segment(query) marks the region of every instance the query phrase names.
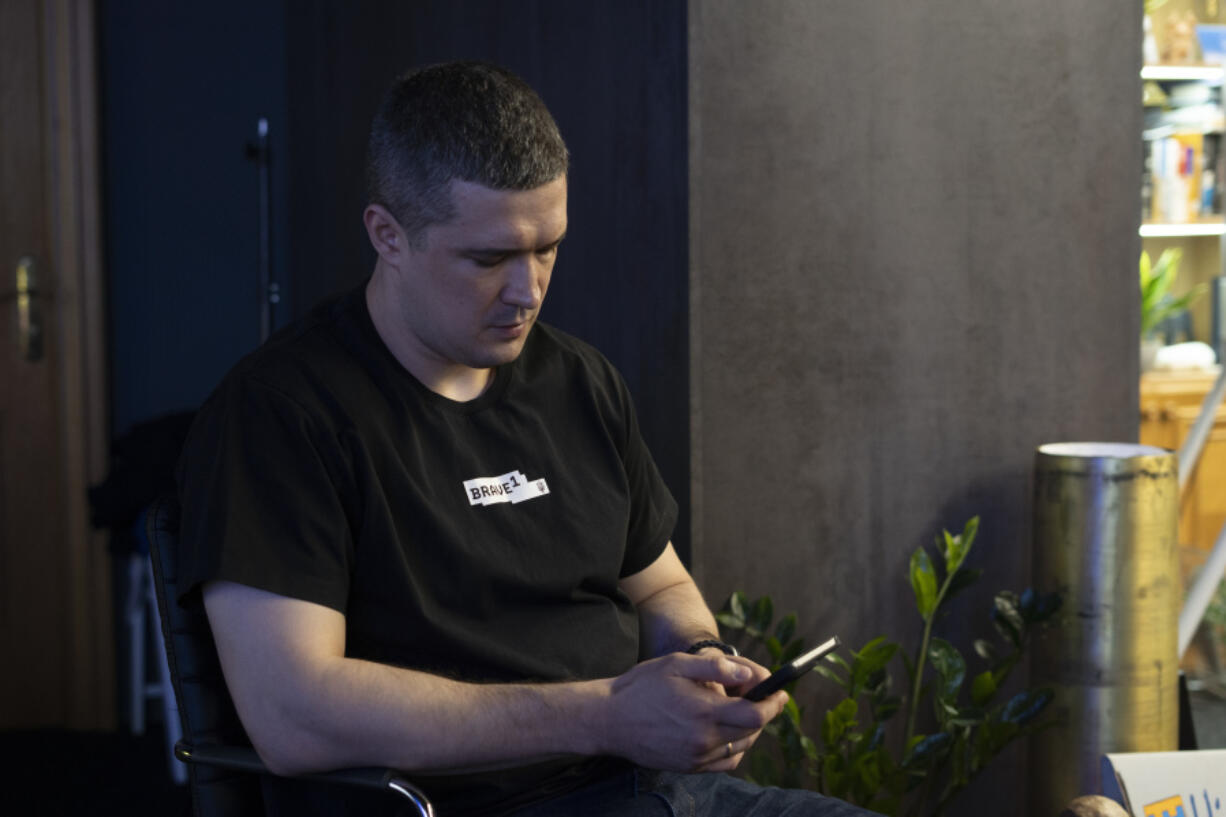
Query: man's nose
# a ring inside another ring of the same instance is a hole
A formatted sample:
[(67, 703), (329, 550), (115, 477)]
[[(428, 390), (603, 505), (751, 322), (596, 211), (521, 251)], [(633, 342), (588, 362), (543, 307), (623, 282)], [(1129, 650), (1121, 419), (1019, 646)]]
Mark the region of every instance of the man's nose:
[(526, 309), (535, 309), (540, 306), (543, 295), (543, 283), (548, 273), (540, 261), (531, 253), (519, 258), (510, 266), (508, 279), (503, 291), (503, 300), (507, 303)]

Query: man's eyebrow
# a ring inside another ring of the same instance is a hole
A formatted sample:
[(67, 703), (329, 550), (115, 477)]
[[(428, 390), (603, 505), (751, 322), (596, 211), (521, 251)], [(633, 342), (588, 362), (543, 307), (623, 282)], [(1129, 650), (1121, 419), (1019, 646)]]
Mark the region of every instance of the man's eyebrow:
[[(461, 252), (466, 254), (481, 255), (504, 255), (525, 252), (524, 248), (517, 246), (500, 247), (496, 245), (490, 245), (486, 246), (474, 246), (462, 248)], [(563, 231), (562, 235), (550, 242), (534, 250), (551, 249), (558, 246), (567, 237), (567, 231)]]

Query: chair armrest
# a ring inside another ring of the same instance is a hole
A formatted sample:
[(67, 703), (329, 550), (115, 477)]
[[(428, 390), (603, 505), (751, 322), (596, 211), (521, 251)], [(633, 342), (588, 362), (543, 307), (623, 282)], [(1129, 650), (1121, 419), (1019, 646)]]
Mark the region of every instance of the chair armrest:
[[(385, 768), (363, 767), (302, 775), (302, 779), (392, 791), (412, 802), (422, 817), (434, 817), (433, 808), (425, 794), (395, 770)], [(175, 746), (175, 755), (180, 761), (190, 764), (195, 763), (254, 774), (271, 774), (252, 747), (216, 744), (191, 745), (181, 739)]]

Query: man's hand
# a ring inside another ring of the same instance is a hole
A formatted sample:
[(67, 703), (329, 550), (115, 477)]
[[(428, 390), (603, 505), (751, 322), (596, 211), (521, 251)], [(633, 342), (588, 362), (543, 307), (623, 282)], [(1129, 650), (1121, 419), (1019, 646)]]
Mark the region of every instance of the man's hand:
[(705, 771), (729, 771), (734, 770), (763, 727), (781, 712), (788, 698), (786, 692), (778, 692), (756, 703), (729, 696), (723, 690), (738, 695), (769, 675), (766, 669), (743, 657), (704, 653), (700, 655), (672, 654), (641, 663), (613, 681), (605, 718), (603, 751), (623, 757), (648, 768), (690, 772)]

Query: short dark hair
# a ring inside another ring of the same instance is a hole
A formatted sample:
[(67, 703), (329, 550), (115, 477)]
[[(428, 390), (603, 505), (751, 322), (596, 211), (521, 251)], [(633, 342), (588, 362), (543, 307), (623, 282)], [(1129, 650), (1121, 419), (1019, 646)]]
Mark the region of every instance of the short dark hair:
[(450, 62), (410, 71), (397, 79), (386, 94), (373, 121), (368, 144), (366, 172), (369, 202), (384, 205), (404, 228), (411, 244), (420, 249), (427, 227), (450, 219), (455, 214), (449, 193), (451, 180), (466, 181), (501, 190), (530, 190), (567, 174), (570, 156), (555, 122), (542, 100), (525, 81), (504, 68), (484, 62)]

